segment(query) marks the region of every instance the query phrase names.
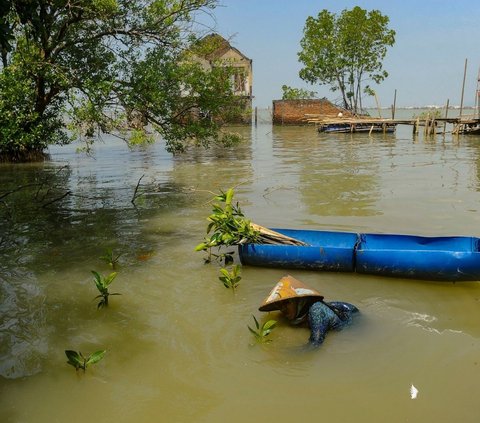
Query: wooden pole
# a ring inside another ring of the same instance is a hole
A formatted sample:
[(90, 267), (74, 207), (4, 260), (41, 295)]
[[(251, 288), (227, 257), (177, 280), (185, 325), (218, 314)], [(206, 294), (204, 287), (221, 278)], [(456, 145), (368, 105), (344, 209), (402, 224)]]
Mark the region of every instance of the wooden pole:
[(272, 244), (293, 245), (304, 246), (309, 245), (304, 242), (288, 236), (282, 234), (251, 222), (250, 225), (254, 230), (259, 232), (260, 238), (258, 243), (263, 244)]
[(395, 119), (396, 105), (396, 101), (397, 91), (395, 88), (394, 94), (394, 98), (392, 112), (392, 120)]
[(479, 120), (480, 118), (480, 107), (479, 103), (480, 89), (480, 67), (479, 69), (477, 79), (477, 86), (475, 96), (475, 106), (474, 119), (476, 116)]
[(377, 95), (375, 92), (374, 95), (377, 107), (378, 113), (380, 118), (382, 118), (381, 113), (380, 107)]
[(462, 117), (463, 109), (464, 92), (466, 76), (468, 59), (465, 59), (464, 73), (463, 80), (461, 96), (460, 113), (460, 118)]
[[(448, 115), (449, 103), (449, 99), (447, 99), (445, 114), (445, 119), (447, 119)], [(445, 120), (444, 125), (444, 135), (446, 132), (446, 126), (447, 122)]]
[(256, 127), (257, 125), (257, 112), (258, 114), (257, 106), (256, 105), (255, 110), (254, 121)]

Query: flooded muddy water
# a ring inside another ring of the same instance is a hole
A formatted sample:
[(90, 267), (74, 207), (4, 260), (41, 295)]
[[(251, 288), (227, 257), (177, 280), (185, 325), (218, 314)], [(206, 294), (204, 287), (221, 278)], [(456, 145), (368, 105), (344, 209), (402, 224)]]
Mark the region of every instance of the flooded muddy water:
[[(430, 235), (480, 235), (480, 137), (413, 137), (411, 127), (398, 127), (396, 134), (318, 134), (313, 127), (275, 126), (262, 120), (256, 127), (234, 127), (245, 138), (239, 146), (228, 149), (197, 150), (172, 158), (160, 143), (130, 150), (118, 140), (107, 138), (96, 143), (91, 156), (74, 152), (78, 145), (51, 148), (51, 160), (42, 164), (0, 165), (0, 422), (88, 422), (284, 422), (335, 419), (363, 422), (479, 422), (480, 406), (474, 393), (480, 392), (480, 284), (419, 281), (353, 274), (243, 267), (241, 283), (235, 293), (222, 287), (217, 264), (204, 265), (202, 253), (193, 251), (205, 234), (212, 193), (233, 186), (243, 211), (253, 221), (263, 226)], [(351, 327), (329, 334), (319, 350), (305, 352), (309, 329), (292, 327), (275, 313), (262, 314), (256, 309), (275, 283), (287, 272), (321, 292), (327, 299), (355, 303), (361, 312)], [(109, 308), (98, 309), (91, 269), (106, 275), (112, 270), (101, 258), (109, 248), (120, 255), (111, 291), (122, 295), (111, 297)], [(106, 349), (106, 357), (83, 373), (67, 365), (64, 349), (89, 352)], [(262, 322), (275, 317), (279, 322), (268, 344), (256, 344), (246, 325), (253, 325), (252, 314)]]

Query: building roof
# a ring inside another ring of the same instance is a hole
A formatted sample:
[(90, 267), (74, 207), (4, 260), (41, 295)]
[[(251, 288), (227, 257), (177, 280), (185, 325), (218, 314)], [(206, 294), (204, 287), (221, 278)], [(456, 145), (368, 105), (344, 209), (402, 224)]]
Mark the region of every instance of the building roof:
[(237, 49), (230, 44), (227, 40), (218, 34), (214, 33), (211, 33), (200, 39), (198, 43), (201, 49), (205, 48), (205, 51), (200, 53), (206, 59), (211, 61), (222, 57), (226, 53), (230, 50), (234, 51), (247, 61), (252, 61), (250, 59)]

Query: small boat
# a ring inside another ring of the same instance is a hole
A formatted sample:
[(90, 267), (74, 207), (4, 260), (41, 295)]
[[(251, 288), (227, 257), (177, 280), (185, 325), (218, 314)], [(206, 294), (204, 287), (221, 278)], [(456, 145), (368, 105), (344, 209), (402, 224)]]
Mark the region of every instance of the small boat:
[(281, 234), (305, 242), (305, 246), (270, 244), (244, 244), (238, 246), (241, 263), (245, 265), (344, 272), (353, 272), (402, 278), (451, 281), (480, 281), (480, 238), (463, 236), (430, 237), (398, 234), (379, 234), (287, 229), (271, 229)]
[(328, 133), (354, 133), (358, 132), (363, 133), (394, 133), (396, 128), (394, 124), (371, 124), (359, 123), (355, 124), (351, 123), (333, 123), (331, 124), (322, 124), (318, 126), (318, 131)]
[(465, 126), (462, 132), (460, 133), (467, 135), (480, 135), (480, 124), (475, 124), (477, 125), (471, 125)]

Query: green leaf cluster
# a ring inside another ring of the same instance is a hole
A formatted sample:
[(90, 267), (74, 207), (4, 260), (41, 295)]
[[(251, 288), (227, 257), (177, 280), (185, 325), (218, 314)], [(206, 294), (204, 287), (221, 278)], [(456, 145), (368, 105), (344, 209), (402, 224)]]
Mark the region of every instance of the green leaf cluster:
[(234, 292), (240, 282), (241, 278), (240, 273), (240, 265), (237, 264), (232, 266), (231, 271), (230, 271), (225, 268), (221, 268), (220, 271), (221, 277), (220, 275), (219, 279), (223, 284), (227, 288), (231, 288)]
[(165, 140), (167, 150), (173, 153), (181, 152), (194, 143), (207, 147), (213, 143), (224, 144), (240, 138), (225, 134), (221, 129), (221, 117), (237, 110), (229, 77), (235, 72), (231, 66), (216, 66), (210, 71), (205, 69), (187, 53), (199, 40), (193, 30), (192, 20), (197, 13), (204, 11), (211, 12), (219, 0), (147, 0), (143, 1), (117, 0), (27, 0), (5, 1), (0, 3), (0, 157), (11, 160), (26, 160), (32, 152), (41, 153), (51, 144), (62, 144), (78, 138), (90, 143), (101, 133), (112, 133), (135, 143), (152, 140), (152, 131)]
[[(237, 245), (251, 242), (254, 243), (258, 238), (259, 232), (252, 227), (249, 220), (246, 219), (238, 203), (233, 204), (234, 191), (232, 187), (225, 192), (215, 196), (213, 200), (218, 202), (213, 204), (213, 213), (206, 218), (209, 222), (207, 229), (207, 235), (211, 233), (211, 236), (206, 236), (203, 242), (196, 246), (195, 251), (209, 251), (207, 262), (211, 261), (212, 253), (211, 251), (212, 247), (217, 247)], [(231, 252), (223, 254), (213, 255), (220, 260), (224, 259), (226, 265), (234, 260)]]
[(110, 248), (105, 251), (104, 255), (103, 255), (99, 258), (104, 261), (110, 268), (115, 269), (120, 258), (123, 254), (124, 253), (117, 253), (119, 254), (114, 253), (113, 249)]
[(32, 76), (40, 73), (48, 74), (48, 70), (38, 62), (40, 53), (34, 46), (30, 46), (25, 43), (19, 43), (17, 50), (12, 56), (11, 64), (0, 71), (0, 161), (7, 159), (11, 161), (43, 157), (43, 152), (50, 142), (61, 144), (68, 142), (68, 136), (59, 130), (64, 126), (61, 117), (62, 107), (58, 99), (52, 99), (47, 107), (42, 109), (38, 101), (38, 89)]
[(345, 9), (337, 15), (325, 9), (320, 12), (317, 17), (308, 17), (303, 30), (303, 37), (300, 42), (301, 50), (298, 54), (299, 61), (304, 65), (300, 72), (300, 77), (307, 82), (329, 85), (332, 91), (340, 91), (341, 96), (344, 107), (356, 113), (362, 110), (362, 95), (365, 91), (369, 92), (369, 85), (363, 86), (366, 79), (378, 84), (388, 76), (387, 72), (383, 70), (382, 62), (387, 52), (387, 48), (393, 46), (395, 39), (395, 31), (388, 28), (389, 18), (377, 10), (367, 11), (357, 6), (350, 10)]
[(295, 100), (308, 99), (312, 99), (316, 98), (317, 93), (313, 91), (309, 91), (305, 89), (297, 88), (293, 88), (289, 86), (285, 85), (282, 85), (282, 93), (283, 91), (282, 98), (284, 100)]
[(101, 298), (96, 308), (102, 308), (108, 306), (109, 302), (109, 296), (114, 295), (122, 295), (118, 293), (110, 293), (108, 288), (113, 281), (117, 275), (116, 271), (111, 273), (106, 277), (93, 270), (91, 271), (94, 276), (94, 282), (97, 289), (101, 293), (94, 299)]
[(248, 328), (254, 337), (256, 342), (261, 343), (267, 343), (272, 341), (266, 338), (273, 330), (276, 326), (277, 322), (276, 320), (269, 320), (260, 326), (258, 321), (254, 315), (252, 315), (255, 325), (255, 329), (253, 329), (247, 325)]
[(64, 350), (68, 360), (67, 363), (74, 367), (77, 371), (81, 369), (85, 371), (89, 365), (95, 364), (102, 360), (106, 354), (106, 350), (101, 350), (97, 351), (86, 357), (80, 352), (75, 351), (71, 350)]

